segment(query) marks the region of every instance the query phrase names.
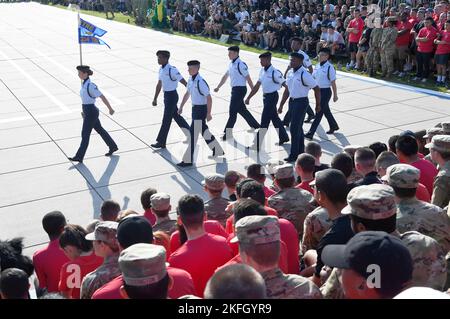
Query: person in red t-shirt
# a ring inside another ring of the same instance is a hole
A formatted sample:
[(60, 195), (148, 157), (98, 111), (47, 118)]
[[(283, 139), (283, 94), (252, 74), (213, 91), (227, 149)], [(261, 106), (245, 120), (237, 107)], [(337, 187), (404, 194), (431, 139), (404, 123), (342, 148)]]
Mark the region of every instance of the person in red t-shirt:
[(265, 197), (267, 198), (276, 193), (272, 190), (264, 185), (266, 178), (266, 172), (264, 167), (260, 164), (252, 164), (248, 166), (247, 171), (247, 177), (256, 181), (262, 184), (264, 189)]
[(315, 158), (311, 155), (306, 153), (302, 153), (296, 160), (295, 169), (297, 174), (301, 179), (301, 183), (297, 184), (296, 188), (300, 188), (305, 190), (314, 195), (314, 191), (309, 183), (314, 180)]
[(418, 16), (418, 9), (416, 8), (412, 8), (408, 22), (412, 24), (413, 28), (419, 21), (420, 23), (420, 18)]
[[(267, 206), (266, 187), (262, 184), (250, 178), (248, 178), (241, 181), (237, 186), (236, 191), (237, 199), (244, 198), (251, 198), (263, 205), (268, 215), (278, 216), (277, 211), (272, 208)], [(225, 229), (228, 234), (233, 233), (234, 218), (233, 213), (227, 220)], [(247, 191), (242, 194), (242, 190), (247, 183), (249, 183), (252, 185)], [(254, 191), (255, 187), (257, 189), (261, 188), (262, 192), (257, 194)], [(234, 203), (230, 203), (230, 204), (227, 208), (227, 210), (231, 211)]]
[(354, 19), (351, 20), (347, 28), (349, 46), (349, 50), (351, 54), (351, 60), (347, 67), (349, 69), (354, 68), (356, 61), (356, 54), (358, 50), (358, 44), (363, 32), (364, 22), (360, 16), (360, 11), (358, 8), (354, 10), (353, 16), (354, 14)]
[(120, 289), (120, 293), (124, 299), (167, 299), (169, 289), (172, 285), (172, 281), (168, 273), (166, 263), (166, 252), (164, 248), (160, 246), (151, 244), (140, 243), (131, 246), (121, 252), (119, 259), (119, 266), (122, 273), (122, 278), (123, 284)]
[(59, 247), (59, 238), (66, 224), (66, 220), (63, 214), (58, 211), (53, 211), (45, 215), (42, 220), (42, 225), (45, 231), (49, 235), (50, 242), (47, 247), (35, 252), (33, 256), (33, 262), (38, 280), (40, 289), (45, 289), (45, 291), (50, 293), (54, 292), (58, 292), (58, 287), (61, 269), (63, 265), (69, 261), (69, 259)]
[(428, 161), (424, 159), (420, 159), (418, 155), (418, 146), (417, 142), (413, 137), (409, 135), (399, 137), (396, 143), (396, 152), (399, 159), (401, 163), (409, 164), (419, 169), (420, 171), (420, 178), (419, 182), (423, 184), (428, 189), (429, 194), (433, 194), (433, 185), (434, 179), (438, 172), (436, 168), (433, 164)]
[(60, 236), (59, 240), (59, 244), (61, 248), (70, 261), (64, 264), (61, 269), (58, 290), (67, 298), (76, 299), (80, 299), (80, 292), (81, 284), (85, 276), (99, 267), (103, 262), (103, 258), (96, 256), (93, 250), (93, 245), (91, 241), (84, 239), (88, 232), (79, 225), (69, 225), (71, 224), (65, 226), (63, 231)]
[(207, 282), (217, 268), (224, 264), (232, 258), (232, 252), (226, 241), (226, 239), (220, 236), (210, 234), (205, 231), (204, 224), (205, 213), (203, 200), (198, 195), (185, 195), (178, 201), (178, 210), (180, 218), (186, 232), (187, 240), (181, 247), (171, 254), (168, 262), (171, 266), (185, 270), (191, 274), (198, 295), (202, 297)]
[(437, 30), (432, 26), (433, 20), (430, 16), (425, 19), (425, 25), (419, 32), (416, 38), (417, 48), (416, 58), (417, 64), (417, 72), (416, 77), (412, 80), (417, 80), (421, 79), (422, 82), (425, 83), (429, 75), (430, 65), (434, 49), (434, 41), (437, 37)]
[[(130, 216), (120, 221), (117, 231), (117, 238), (119, 245), (119, 250), (121, 251), (135, 244), (143, 243), (148, 244), (154, 243), (154, 238), (151, 225), (149, 224), (148, 220), (140, 216)], [(189, 273), (181, 269), (170, 267), (166, 268), (173, 284), (169, 290), (169, 298), (176, 299), (185, 295), (196, 295), (196, 293), (192, 279)], [(123, 299), (119, 289), (123, 284), (123, 277), (120, 275), (94, 292), (91, 299)]]
[(117, 220), (119, 213), (121, 210), (120, 204), (113, 200), (109, 199), (110, 200), (105, 200), (102, 204), (101, 208), (100, 217), (102, 221), (111, 221), (115, 222)]
[(149, 188), (145, 190), (144, 190), (141, 195), (141, 203), (144, 210), (144, 215), (150, 223), (153, 226), (156, 222), (156, 217), (151, 208), (151, 202), (150, 200), (151, 196), (157, 193), (157, 190), (153, 188)]
[(404, 11), (400, 16), (400, 21), (398, 21), (396, 27), (398, 31), (397, 35), (396, 44), (396, 48), (397, 72), (400, 77), (404, 77), (404, 66), (408, 57), (408, 53), (410, 41), (410, 33), (413, 27), (413, 26), (408, 20), (408, 14)]
[(444, 86), (446, 77), (446, 70), (450, 53), (450, 20), (445, 21), (445, 27), (443, 31), (440, 31), (438, 39), (435, 39), (434, 42), (437, 46), (435, 54), (435, 58), (437, 75), (437, 86)]
[[(170, 250), (172, 254), (187, 241), (186, 233), (180, 219), (178, 221), (178, 226), (179, 230), (175, 231), (170, 238)], [(210, 234), (217, 235), (227, 239), (228, 234), (219, 222), (215, 220), (206, 220), (205, 218), (204, 225), (205, 231)]]

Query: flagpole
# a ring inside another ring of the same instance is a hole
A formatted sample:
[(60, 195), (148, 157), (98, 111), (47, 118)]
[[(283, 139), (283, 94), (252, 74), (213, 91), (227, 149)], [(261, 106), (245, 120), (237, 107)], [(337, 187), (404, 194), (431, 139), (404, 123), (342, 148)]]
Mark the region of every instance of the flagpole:
[[(82, 45), (80, 41), (79, 40), (79, 44), (80, 60), (80, 65), (83, 65), (82, 60)], [(80, 14), (78, 10), (78, 39), (80, 36)]]

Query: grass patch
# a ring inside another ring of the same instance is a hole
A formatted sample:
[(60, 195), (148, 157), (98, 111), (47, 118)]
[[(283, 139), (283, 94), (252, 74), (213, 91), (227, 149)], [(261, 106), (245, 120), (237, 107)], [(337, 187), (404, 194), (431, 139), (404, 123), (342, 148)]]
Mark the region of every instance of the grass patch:
[[(444, 87), (438, 87), (429, 79), (427, 83), (423, 83), (412, 81), (414, 74), (408, 74), (403, 78), (399, 78), (394, 76), (389, 79), (390, 82), (407, 85), (420, 88), (432, 90), (444, 93), (448, 93), (448, 89)], [(163, 30), (157, 29), (159, 31), (195, 40), (216, 44), (227, 47), (231, 43), (224, 43), (219, 40), (197, 35), (184, 33), (167, 29)], [(118, 12), (115, 15), (114, 21), (134, 25), (136, 25), (134, 17)], [(266, 51), (255, 47), (245, 45), (238, 41), (232, 40), (232, 44), (238, 44), (242, 50), (258, 53), (262, 53)], [(106, 19), (105, 13), (101, 12), (86, 10), (80, 10), (81, 15), (82, 14), (94, 16)], [(354, 70), (347, 71), (345, 67), (337, 69), (343, 72), (350, 73), (366, 77), (370, 77), (368, 75)], [(278, 52), (272, 52), (272, 56), (277, 58), (288, 59), (288, 53)], [(68, 10), (68, 8), (62, 5), (54, 5), (54, 7)], [(317, 60), (311, 58), (313, 64), (317, 63)], [(152, 29), (154, 29), (147, 25), (142, 27)], [(376, 76), (377, 80), (382, 78), (380, 76)]]

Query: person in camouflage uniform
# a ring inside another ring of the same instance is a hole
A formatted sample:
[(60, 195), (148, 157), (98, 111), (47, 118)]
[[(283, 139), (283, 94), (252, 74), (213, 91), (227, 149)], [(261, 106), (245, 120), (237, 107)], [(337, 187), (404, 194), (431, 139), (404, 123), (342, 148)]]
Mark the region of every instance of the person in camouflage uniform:
[(275, 159), (269, 159), (266, 163), (265, 167), (268, 173), (271, 176), (272, 180), (272, 184), (268, 187), (272, 190), (276, 192), (278, 192), (280, 191), (279, 187), (275, 184), (275, 167), (281, 165), (285, 164), (283, 160)]
[(80, 299), (91, 299), (91, 298), (95, 291), (121, 274), (118, 263), (119, 251), (118, 243), (116, 238), (118, 223), (116, 222), (107, 221), (105, 222), (100, 222), (95, 228), (94, 232), (86, 235), (86, 239), (93, 241), (94, 250), (96, 255), (104, 258), (103, 264), (93, 271), (85, 276), (82, 282), (80, 294)]
[(131, 0), (131, 3), (133, 15), (135, 19), (135, 23), (138, 25), (142, 25), (145, 23), (147, 16), (148, 5), (148, 1), (146, 0)]
[(225, 228), (226, 220), (232, 215), (227, 209), (229, 202), (228, 200), (222, 197), (222, 193), (225, 186), (225, 177), (220, 174), (214, 173), (206, 176), (203, 183), (204, 189), (210, 199), (205, 202), (205, 211), (207, 215), (208, 220), (217, 220)]
[[(335, 245), (330, 245), (325, 248), (322, 255), (324, 262), (332, 267), (339, 267), (342, 271), (341, 278), (342, 288), (347, 299), (391, 299), (397, 295), (405, 289), (411, 281), (413, 272), (413, 261), (410, 253), (404, 243), (398, 238), (382, 231), (363, 231), (356, 234), (347, 244)], [(377, 265), (375, 272), (373, 266)], [(363, 188), (363, 186), (356, 188)]]
[(380, 57), (381, 57), (382, 77), (386, 77), (389, 78), (394, 70), (394, 58), (396, 50), (396, 46), (397, 30), (395, 26), (397, 19), (396, 17), (388, 17), (387, 21), (388, 23), (388, 27), (383, 29), (380, 48), (381, 48)]
[[(407, 248), (411, 255), (413, 262), (413, 270), (412, 279), (410, 285), (428, 287), (435, 289), (443, 290), (446, 280), (446, 269), (447, 265), (444, 251), (437, 241), (430, 237), (415, 231), (411, 231), (401, 234), (396, 229), (396, 209), (395, 194), (393, 189), (386, 185), (373, 184), (373, 185), (359, 187), (351, 192), (352, 194), (349, 198), (349, 205), (352, 210), (346, 210), (345, 213), (350, 213), (354, 230), (358, 233), (375, 229), (386, 232), (400, 239)], [(345, 297), (339, 278), (341, 275), (341, 269), (334, 268), (328, 279), (320, 289), (325, 299), (341, 299)], [(403, 174), (407, 175), (403, 181), (407, 180), (411, 176), (406, 169)]]
[(450, 217), (438, 206), (418, 200), (415, 195), (416, 189), (419, 182), (420, 171), (416, 168), (407, 164), (396, 164), (389, 167), (386, 174), (383, 179), (388, 185), (392, 186), (395, 192), (397, 203), (397, 228), (401, 233), (409, 231), (417, 231), (433, 238), (439, 243), (446, 253), (450, 251)]
[[(398, 203), (397, 214), (397, 227), (400, 232), (415, 230), (423, 234), (434, 238), (440, 245), (443, 248), (448, 264), (450, 260), (450, 215), (438, 206), (420, 201), (415, 197), (415, 188), (419, 180), (420, 172), (419, 170), (411, 166), (403, 164), (398, 164), (389, 168), (384, 179), (393, 186), (396, 194)], [(408, 170), (408, 174), (401, 175), (402, 170)], [(450, 279), (450, 266), (447, 273)], [(406, 179), (408, 183), (404, 182)]]
[(114, 19), (115, 18), (113, 6), (113, 0), (103, 0), (103, 5), (104, 11), (106, 15), (106, 19), (109, 19), (108, 13), (110, 12), (112, 15), (112, 19)]
[(304, 231), (300, 249), (300, 254), (303, 255), (309, 250), (316, 250), (320, 241), (323, 236), (331, 227), (332, 221), (329, 217), (328, 213), (326, 209), (322, 207), (318, 207), (307, 215), (304, 222)]
[(370, 77), (374, 77), (379, 67), (380, 61), (381, 39), (383, 31), (381, 27), (381, 22), (380, 18), (376, 18), (374, 23), (375, 27), (372, 31), (370, 37), (369, 44), (369, 48), (367, 52), (366, 59), (366, 64), (367, 72)]
[[(426, 135), (425, 133), (424, 137), (426, 140), (426, 144), (431, 143), (432, 137), (436, 135), (440, 135), (445, 134), (441, 127), (434, 127), (426, 130)], [(434, 162), (431, 157), (431, 153), (430, 153), (423, 158), (427, 160), (430, 162), (435, 166), (437, 167), (437, 163)]]
[(250, 265), (260, 273), (265, 281), (267, 292), (267, 297), (273, 299), (321, 299), (322, 297), (319, 288), (311, 281), (301, 276), (289, 274), (285, 274), (279, 269), (278, 264), (280, 253), (280, 231), (278, 218), (274, 216), (260, 216), (254, 215), (242, 218), (235, 224), (236, 236), (231, 242), (239, 241), (239, 249), (243, 263)]
[(276, 210), (280, 218), (286, 219), (293, 223), (297, 230), (299, 235), (300, 240), (303, 236), (303, 224), (307, 214), (314, 210), (318, 206), (314, 199), (313, 195), (309, 192), (302, 189), (295, 188), (294, 166), (290, 164), (285, 164), (275, 167), (275, 183), (281, 190), (268, 198), (268, 206)]
[[(433, 187), (433, 192), (432, 196), (431, 203), (436, 205), (442, 208), (446, 207), (449, 203), (450, 199), (450, 135), (434, 135), (431, 142), (424, 146), (430, 149), (431, 159), (439, 165), (439, 171), (434, 180)], [(447, 125), (450, 126), (450, 123), (443, 123), (443, 128), (445, 129)]]
[[(118, 261), (123, 277), (122, 293), (124, 298), (131, 299), (167, 299), (171, 280), (163, 280), (169, 276), (166, 264), (166, 252), (164, 248), (158, 245), (143, 243), (139, 243), (130, 246), (122, 251)], [(133, 287), (136, 289), (131, 289)]]
[(163, 193), (155, 193), (150, 198), (153, 213), (157, 216), (156, 224), (152, 227), (154, 232), (159, 231), (163, 231), (169, 236), (177, 230), (177, 221), (170, 219), (169, 214), (171, 209), (170, 200), (170, 195)]

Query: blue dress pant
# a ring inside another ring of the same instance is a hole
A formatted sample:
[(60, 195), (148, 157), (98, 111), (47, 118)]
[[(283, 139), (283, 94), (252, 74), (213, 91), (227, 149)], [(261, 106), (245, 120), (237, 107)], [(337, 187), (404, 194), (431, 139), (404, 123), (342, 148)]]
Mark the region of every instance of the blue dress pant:
[(334, 117), (331, 112), (329, 105), (329, 101), (330, 101), (332, 95), (332, 91), (331, 88), (321, 88), (320, 91), (320, 97), (321, 95), (320, 104), (321, 110), (317, 113), (315, 118), (312, 124), (308, 134), (312, 134), (313, 135), (316, 131), (319, 124), (323, 116), (324, 114), (328, 122), (331, 131), (332, 130), (338, 128), (338, 125)]
[(309, 103), (307, 96), (302, 98), (289, 98), (289, 111), (291, 114), (290, 132), (291, 134), (291, 148), (289, 158), (294, 160), (297, 159), (298, 155), (304, 152), (304, 140), (303, 123)]
[(232, 129), (235, 124), (237, 119), (237, 115), (240, 114), (248, 124), (251, 127), (255, 129), (259, 128), (260, 126), (253, 116), (248, 110), (244, 102), (244, 99), (247, 92), (246, 86), (236, 86), (232, 88), (231, 97), (229, 109), (229, 117), (227, 122), (225, 126), (224, 133), (226, 133), (228, 129)]
[(186, 135), (190, 128), (190, 126), (182, 116), (178, 114), (178, 110), (177, 103), (179, 98), (176, 90), (164, 92), (164, 110), (162, 122), (156, 141), (162, 145), (166, 145), (167, 138), (173, 118), (177, 124), (181, 128)]
[(93, 104), (83, 104), (82, 109), (84, 114), (82, 130), (81, 135), (82, 138), (80, 146), (75, 156), (77, 158), (82, 160), (84, 157), (88, 147), (91, 133), (93, 128), (101, 137), (108, 146), (110, 150), (117, 148), (116, 144), (109, 134), (102, 126), (99, 119), (99, 109)]

